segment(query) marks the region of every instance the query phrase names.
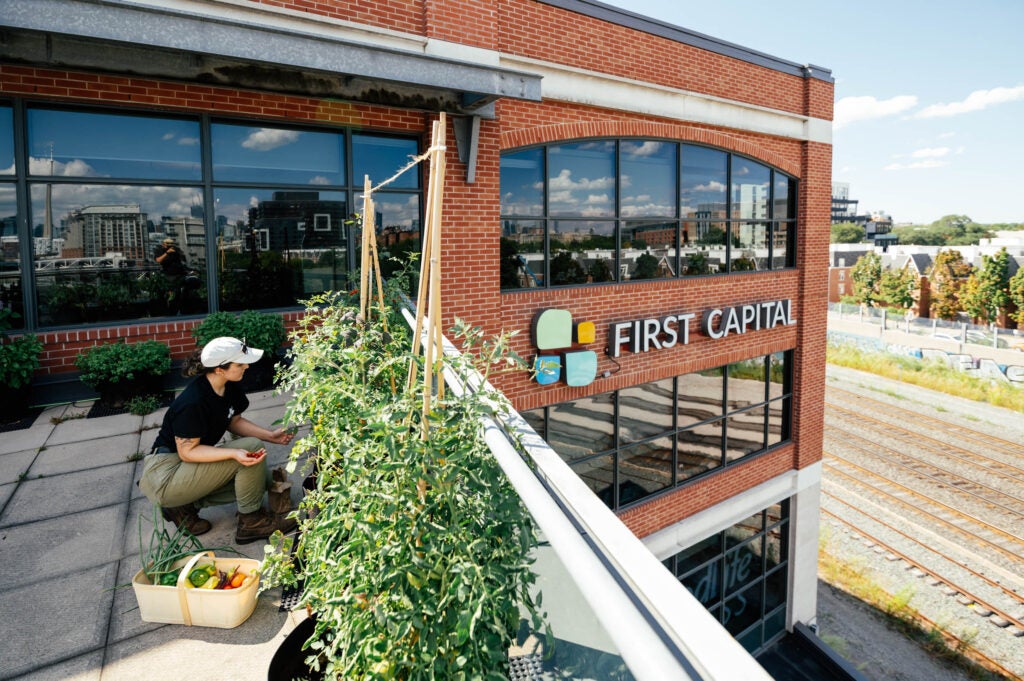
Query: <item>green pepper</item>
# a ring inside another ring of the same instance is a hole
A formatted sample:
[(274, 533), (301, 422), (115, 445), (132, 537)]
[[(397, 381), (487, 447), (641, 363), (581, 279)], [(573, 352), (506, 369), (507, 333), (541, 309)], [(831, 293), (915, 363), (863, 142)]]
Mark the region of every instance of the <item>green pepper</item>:
[(165, 573), (159, 576), (159, 585), (168, 586), (176, 586), (177, 582), (178, 575), (178, 571), (172, 571), (174, 572)]
[(211, 574), (210, 569), (214, 566), (203, 566), (193, 569), (189, 575), (189, 580), (193, 586), (198, 587), (202, 586), (210, 578)]

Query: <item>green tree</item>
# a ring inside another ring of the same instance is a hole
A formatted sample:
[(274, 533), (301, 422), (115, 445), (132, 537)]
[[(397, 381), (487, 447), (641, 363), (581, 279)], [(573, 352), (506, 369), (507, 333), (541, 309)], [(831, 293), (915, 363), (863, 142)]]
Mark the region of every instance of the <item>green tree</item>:
[(918, 288), (919, 278), (911, 268), (905, 267), (899, 270), (891, 269), (883, 272), (879, 282), (879, 291), (881, 299), (893, 307), (904, 309), (908, 309), (912, 307), (915, 301), (914, 292)]
[(588, 273), (592, 282), (605, 282), (613, 280), (613, 276), (607, 259), (603, 258), (597, 258), (592, 263), (588, 269)]
[(644, 253), (637, 258), (635, 270), (632, 275), (632, 279), (652, 279), (658, 277), (658, 259), (651, 255)]
[(586, 273), (578, 261), (567, 251), (561, 251), (551, 260), (550, 267), (552, 283), (555, 285), (564, 285), (582, 283), (586, 283)]
[(830, 243), (859, 243), (865, 240), (866, 232), (865, 227), (852, 223), (846, 222), (831, 224), (830, 237)]
[(1004, 246), (995, 256), (982, 256), (982, 266), (970, 275), (963, 298), (963, 307), (972, 317), (988, 323), (997, 323), (999, 314), (1007, 308), (1010, 301), (1009, 288), (1009, 256)]
[(1021, 267), (1014, 276), (1010, 280), (1008, 290), (1009, 297), (1016, 309), (1012, 316), (1019, 326), (1024, 326), (1024, 267)]
[(869, 252), (859, 258), (851, 269), (851, 278), (853, 282), (853, 296), (859, 303), (873, 308), (881, 298), (879, 287), (882, 276), (881, 256), (874, 252)]
[(964, 309), (961, 300), (961, 292), (971, 273), (971, 265), (965, 262), (960, 251), (953, 249), (939, 251), (932, 266), (929, 271), (931, 294), (930, 313), (932, 317), (949, 320), (955, 319), (958, 313)]

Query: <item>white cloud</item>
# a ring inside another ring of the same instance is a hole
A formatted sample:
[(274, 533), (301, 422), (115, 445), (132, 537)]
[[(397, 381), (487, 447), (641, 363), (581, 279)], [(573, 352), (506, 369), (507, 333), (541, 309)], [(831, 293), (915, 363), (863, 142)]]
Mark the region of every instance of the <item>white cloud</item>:
[(178, 140), (178, 144), (182, 146), (194, 146), (199, 144), (199, 138), (193, 137), (183, 137)]
[(636, 156), (650, 156), (656, 154), (662, 147), (664, 143), (652, 141), (645, 141), (639, 144), (635, 142), (624, 142), (622, 146), (622, 152)]
[(267, 151), (296, 141), (301, 134), (297, 131), (264, 128), (260, 128), (252, 132), (242, 143), (242, 147), (258, 151)]
[(956, 133), (954, 132), (946, 132), (939, 135), (938, 134), (938, 139), (946, 139), (954, 137)]
[(711, 182), (693, 187), (693, 191), (713, 191), (720, 192), (726, 190), (726, 186), (724, 183), (716, 181), (711, 181)]
[(330, 180), (326, 177), (320, 175), (312, 177), (308, 184), (315, 185), (326, 185), (330, 184)]
[(906, 164), (900, 163), (895, 163), (887, 165), (882, 169), (887, 171), (900, 170), (930, 169), (944, 167), (949, 165), (949, 161), (941, 161), (930, 158), (922, 161), (918, 161)]
[(950, 149), (947, 147), (939, 147), (935, 148), (927, 148), (919, 149), (911, 153), (911, 158), (935, 158), (945, 156), (950, 153)]
[(975, 90), (963, 101), (931, 105), (914, 114), (914, 118), (948, 117), (981, 110), (996, 105), (1024, 99), (1024, 84), (1009, 88), (1005, 87), (999, 87), (988, 90)]
[(174, 138), (175, 134), (171, 132), (170, 132), (163, 134), (162, 139), (164, 141), (168, 141)]
[(585, 190), (601, 190), (614, 188), (614, 178), (610, 177), (599, 178), (592, 180), (588, 178), (582, 178), (578, 181), (572, 180), (570, 169), (562, 169), (557, 177), (551, 179), (549, 184), (551, 190), (566, 190), (570, 191)]
[(886, 100), (879, 100), (872, 96), (845, 97), (836, 102), (834, 116), (833, 127), (837, 129), (857, 121), (889, 117), (905, 111), (917, 105), (918, 97), (911, 95), (899, 95)]
[(96, 177), (101, 176), (87, 162), (77, 159), (67, 162), (53, 161), (52, 174), (50, 170), (51, 166), (51, 162), (49, 158), (30, 157), (29, 161), (30, 173), (37, 175), (49, 175), (63, 177)]

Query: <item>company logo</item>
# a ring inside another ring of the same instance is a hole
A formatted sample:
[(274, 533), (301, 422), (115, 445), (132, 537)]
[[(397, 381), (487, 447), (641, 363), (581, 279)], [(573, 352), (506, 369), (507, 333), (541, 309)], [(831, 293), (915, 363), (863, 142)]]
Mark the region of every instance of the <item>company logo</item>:
[(597, 353), (589, 350), (572, 350), (574, 346), (594, 343), (596, 334), (594, 323), (588, 321), (574, 322), (570, 311), (558, 309), (545, 309), (536, 313), (531, 326), (531, 336), (534, 347), (539, 351), (534, 362), (534, 376), (539, 385), (550, 385), (562, 380), (569, 386), (580, 387), (591, 384), (597, 376)]

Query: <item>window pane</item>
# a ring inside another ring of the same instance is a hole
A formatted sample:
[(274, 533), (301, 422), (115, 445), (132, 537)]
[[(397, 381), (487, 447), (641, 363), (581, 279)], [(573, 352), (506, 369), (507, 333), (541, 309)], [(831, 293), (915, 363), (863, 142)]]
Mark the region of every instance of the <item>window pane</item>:
[(705, 608), (710, 609), (722, 600), (722, 578), (721, 574), (722, 564), (720, 559), (716, 559), (711, 563), (697, 571), (686, 575), (680, 580), (683, 584)]
[(619, 390), (619, 441), (624, 444), (639, 441), (673, 429), (673, 410), (674, 402), (673, 378)]
[[(31, 217), (34, 232), (40, 236), (35, 256), (40, 325), (49, 326), (127, 320), (172, 314), (200, 314), (208, 311), (205, 281), (206, 249), (201, 189), (193, 187), (124, 186), (110, 185), (53, 185), (33, 184), (30, 188), (32, 200)], [(173, 238), (178, 255), (165, 267), (153, 260), (164, 237)]]
[(15, 171), (14, 164), (13, 119), (13, 112), (10, 106), (0, 106), (0, 175), (13, 175)]
[(760, 270), (768, 269), (768, 257), (769, 223), (743, 223), (731, 223), (730, 256), (730, 269), (734, 272)]
[(632, 221), (623, 223), (622, 248), (622, 260), (624, 279), (637, 280), (675, 277), (677, 269), (676, 257), (677, 224), (673, 221)]
[(738, 642), (744, 647), (744, 649), (751, 653), (755, 652), (760, 646), (762, 642), (762, 626), (759, 624), (753, 627), (749, 630), (736, 637)]
[(781, 605), (786, 602), (787, 586), (787, 569), (780, 569), (769, 574), (765, 581), (766, 591), (766, 609), (771, 610)]
[(607, 393), (554, 406), (549, 408), (548, 441), (552, 448), (567, 462), (588, 456), (594, 453), (611, 449), (614, 445), (613, 432), (613, 402), (611, 393)]
[(788, 177), (778, 172), (774, 172), (773, 218), (776, 220), (782, 220), (795, 217), (795, 213), (794, 209), (795, 205), (795, 183), (790, 181)]
[(735, 635), (751, 626), (762, 616), (762, 598), (761, 591), (762, 587), (761, 583), (756, 583), (735, 596), (727, 599), (723, 605), (722, 622), (729, 633)]
[(500, 169), (501, 214), (509, 216), (519, 215), (528, 216), (542, 216), (544, 211), (543, 192), (544, 183), (543, 164), (543, 148), (536, 148), (501, 156)]
[(679, 433), (677, 437), (677, 479), (681, 481), (722, 466), (722, 438), (723, 432), (722, 421), (715, 421), (710, 423), (699, 425)]
[(793, 260), (791, 256), (792, 250), (790, 247), (793, 227), (791, 223), (775, 223), (773, 227), (772, 240), (772, 262), (771, 266), (774, 270), (793, 266)]
[(684, 375), (678, 378), (678, 398), (677, 411), (679, 428), (716, 418), (723, 414), (723, 400), (724, 380), (722, 367)]
[(201, 175), (199, 123), (194, 120), (90, 112), (29, 109), (28, 114), (28, 138), (31, 174), (70, 177), (95, 177), (140, 178), (175, 180), (200, 180)]
[(615, 143), (611, 141), (595, 141), (549, 147), (548, 155), (548, 185), (549, 215), (587, 217), (613, 216), (615, 212)]
[(730, 595), (744, 588), (760, 579), (763, 570), (761, 552), (761, 538), (757, 537), (752, 540), (727, 553), (725, 557), (725, 576), (724, 585), (726, 595)]
[(787, 364), (787, 352), (777, 352), (768, 356), (769, 366), (769, 391), (768, 395), (769, 399), (781, 397), (786, 389), (788, 369)]
[(728, 373), (729, 377), (727, 394), (729, 411), (745, 408), (752, 405), (763, 403), (766, 398), (766, 389), (765, 372), (766, 358), (763, 356), (733, 363), (728, 366)]
[(722, 541), (722, 533), (716, 533), (688, 547), (676, 555), (676, 576), (684, 576), (698, 569), (702, 572), (706, 572), (705, 563), (721, 554), (723, 550)]
[(786, 613), (786, 607), (781, 607), (764, 619), (764, 641), (769, 642), (776, 636), (785, 633)]
[(642, 498), (672, 485), (672, 438), (664, 437), (630, 447), (620, 451), (619, 460), (619, 505), (621, 506)]
[(765, 409), (761, 407), (745, 411), (729, 418), (727, 424), (726, 460), (728, 464), (743, 457), (764, 449), (765, 438), (764, 434), (765, 422)]
[(680, 208), (682, 217), (707, 220), (722, 220), (728, 217), (726, 205), (727, 193), (727, 154), (721, 151), (697, 146), (682, 145), (682, 168), (680, 182)]
[[(374, 198), (376, 213), (375, 220), (382, 275), (387, 278), (402, 270), (410, 260), (412, 253), (421, 253), (422, 247), (420, 229), (420, 194), (384, 192), (376, 192)], [(414, 288), (418, 277), (419, 267), (414, 266), (410, 283)], [(353, 235), (356, 244), (360, 244), (361, 234), (356, 228)], [(356, 211), (362, 210), (362, 199), (357, 197)]]
[(766, 220), (770, 217), (768, 212), (769, 196), (770, 171), (767, 167), (749, 159), (733, 155), (732, 160), (732, 218), (746, 220)]
[(521, 414), (528, 424), (543, 438), (545, 437), (545, 417), (544, 408), (521, 412)]
[(612, 488), (614, 477), (614, 455), (609, 454), (595, 457), (571, 464), (571, 468), (580, 478), (609, 508), (613, 508), (613, 497)]
[(724, 222), (699, 221), (684, 223), (684, 237), (690, 242), (681, 252), (684, 275), (693, 276), (716, 273), (724, 270), (726, 259), (726, 246), (728, 225)]
[(216, 202), (217, 245), (221, 308), (225, 310), (255, 309), (293, 306), (313, 293), (344, 288), (347, 284), (348, 240), (345, 222), (348, 213), (344, 193), (338, 192), (277, 190), (269, 189), (218, 189), (215, 194)]
[(24, 308), (22, 296), (22, 282), (20, 264), (19, 241), (16, 216), (17, 210), (15, 185), (11, 183), (0, 183), (0, 244), (2, 248), (0, 262), (0, 304), (5, 309), (12, 309), (20, 317), (8, 320), (14, 330), (24, 328)]
[(789, 439), (790, 435), (789, 423), (790, 401), (790, 397), (783, 398), (785, 399), (772, 401), (768, 406), (768, 437), (766, 445), (770, 447), (780, 443)]
[(549, 239), (552, 256), (550, 265), (552, 286), (615, 281), (615, 223), (602, 221), (576, 221), (560, 220), (552, 222), (552, 230)]
[[(391, 177), (418, 155), (418, 144), (415, 139), (363, 134), (353, 134), (352, 139), (353, 169), (354, 176), (351, 183), (358, 188), (362, 188), (364, 184), (364, 176), (369, 175), (372, 184), (375, 185)], [(391, 189), (412, 189), (420, 187), (420, 176), (425, 166), (421, 164), (408, 170), (387, 186)]]
[(781, 523), (769, 529), (766, 534), (766, 569), (770, 570), (788, 560), (788, 540), (789, 528), (788, 523)]
[(677, 148), (675, 143), (655, 141), (623, 140), (620, 147), (621, 199), (620, 216), (627, 218), (645, 216), (655, 216), (676, 217), (676, 198)]
[(332, 132), (320, 132), (280, 127), (268, 127), (222, 123), (211, 125), (213, 169), (214, 179), (218, 181), (263, 182), (314, 185), (338, 185), (344, 183), (344, 135)]
[(544, 225), (543, 221), (521, 220), (503, 220), (503, 235), (500, 240), (501, 258), (500, 264), (501, 272), (501, 288), (506, 289), (529, 288), (544, 285), (545, 270), (544, 249)]

